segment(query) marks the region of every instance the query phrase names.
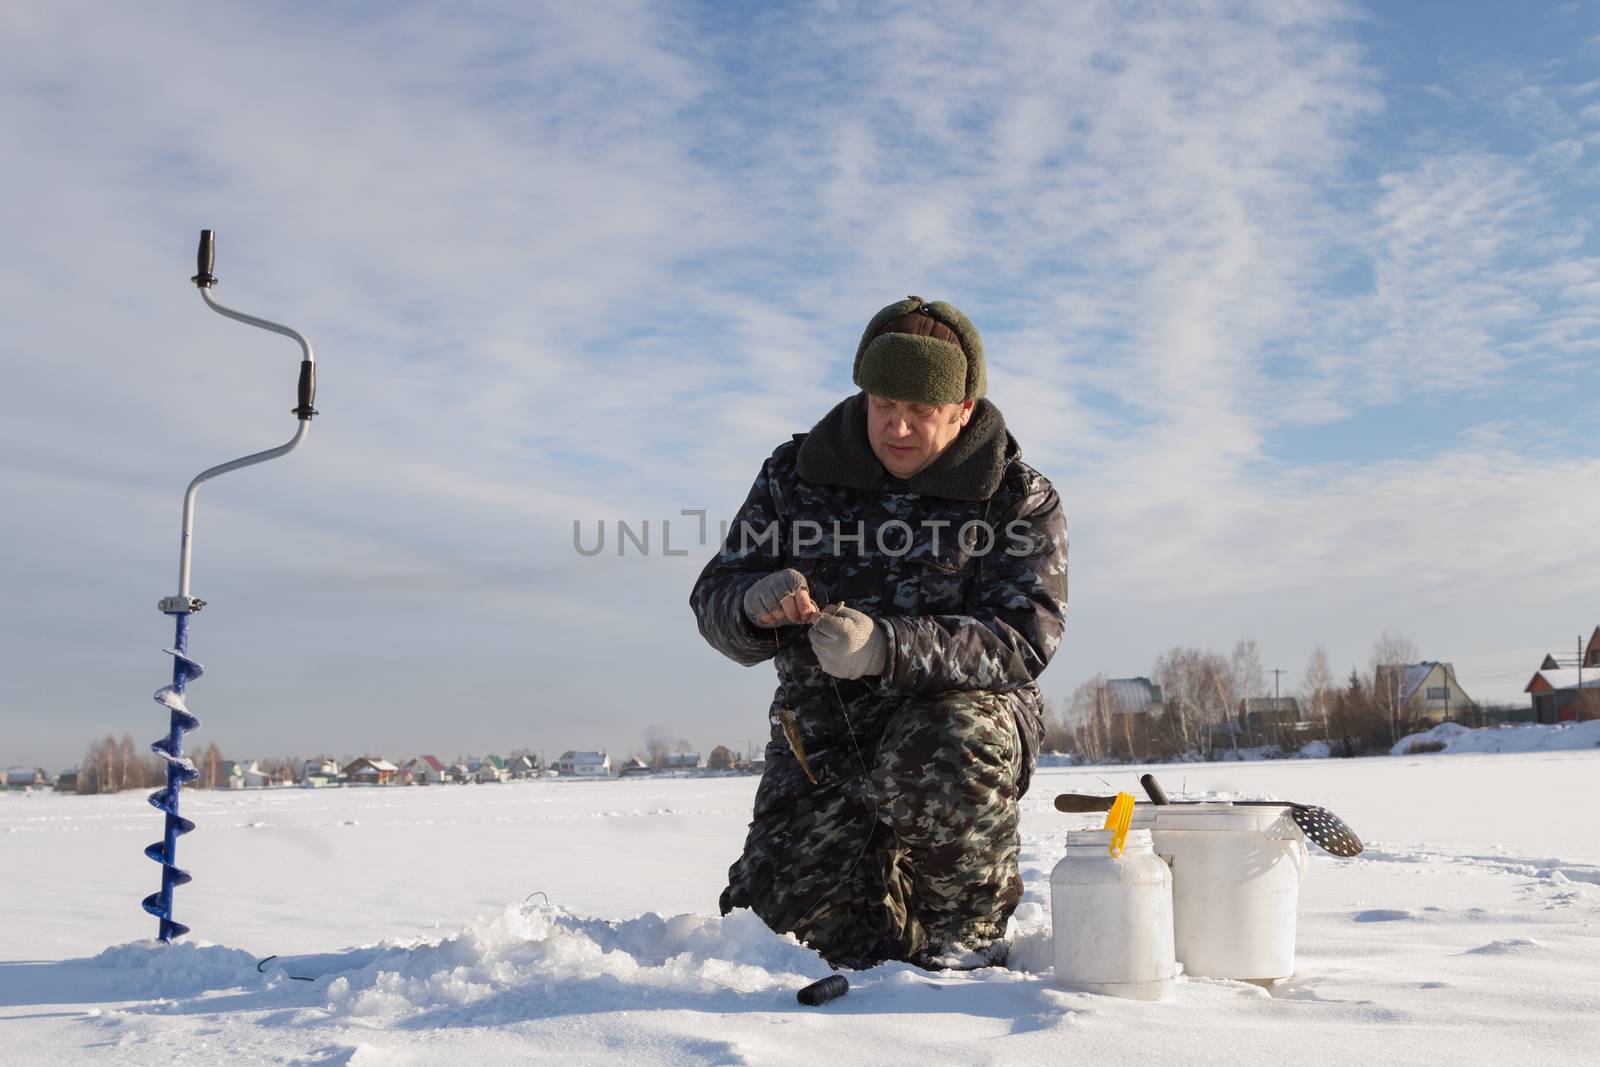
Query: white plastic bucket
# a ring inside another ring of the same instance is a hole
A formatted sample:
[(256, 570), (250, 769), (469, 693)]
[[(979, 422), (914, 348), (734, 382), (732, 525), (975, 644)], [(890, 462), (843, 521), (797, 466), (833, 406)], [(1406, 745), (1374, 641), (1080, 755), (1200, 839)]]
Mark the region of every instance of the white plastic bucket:
[(1051, 874), (1055, 982), (1074, 989), (1144, 1000), (1159, 999), (1170, 990), (1176, 972), (1173, 935), (1172, 879), (1166, 864), (1155, 855), (1149, 830), (1129, 830), (1121, 856), (1109, 855), (1112, 830), (1069, 832), (1065, 855)]
[(1187, 975), (1262, 982), (1293, 975), (1299, 887), (1304, 877), (1308, 858), (1303, 834), (1293, 822), (1287, 807), (1209, 803), (1193, 805), (1142, 805), (1134, 812), (1133, 825), (1151, 830), (1156, 854), (1171, 867), (1175, 952)]

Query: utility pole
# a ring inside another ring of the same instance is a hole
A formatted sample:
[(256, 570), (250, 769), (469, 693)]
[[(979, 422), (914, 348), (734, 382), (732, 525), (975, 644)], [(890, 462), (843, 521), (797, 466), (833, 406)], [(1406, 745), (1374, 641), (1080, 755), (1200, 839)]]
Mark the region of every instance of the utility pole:
[(1273, 716), (1276, 738), (1280, 751), (1283, 746), (1282, 730), (1283, 726), (1283, 716), (1281, 702), (1280, 678), (1283, 671), (1279, 669), (1271, 669), (1274, 676), (1274, 695)]

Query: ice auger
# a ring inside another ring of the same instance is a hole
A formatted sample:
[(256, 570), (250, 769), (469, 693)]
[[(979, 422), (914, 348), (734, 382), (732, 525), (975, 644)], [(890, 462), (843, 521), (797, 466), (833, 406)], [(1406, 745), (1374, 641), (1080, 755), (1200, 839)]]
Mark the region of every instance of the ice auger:
[(174, 657), (172, 683), (156, 691), (154, 699), (170, 711), (169, 733), (150, 747), (165, 763), (166, 785), (149, 796), (149, 803), (165, 814), (163, 839), (146, 847), (145, 855), (162, 865), (161, 889), (142, 900), (144, 910), (159, 919), (159, 941), (167, 942), (188, 932), (190, 928), (173, 920), (173, 889), (192, 881), (189, 873), (175, 866), (177, 839), (194, 829), (194, 823), (179, 814), (180, 788), (200, 777), (192, 760), (183, 753), (183, 736), (202, 724), (186, 707), (186, 685), (202, 675), (202, 666), (188, 655), (190, 619), (205, 603), (190, 594), (190, 568), (195, 502), (199, 486), (216, 476), (283, 456), (298, 446), (305, 438), (314, 415), (315, 357), (309, 341), (295, 329), (227, 308), (216, 301), (210, 289), (218, 283), (214, 273), (214, 234), (206, 229), (200, 235), (196, 275), (190, 278), (211, 310), (234, 320), (286, 336), (296, 341), (302, 350), (297, 407), (291, 412), (299, 419), (294, 436), (285, 444), (203, 470), (188, 485), (183, 504), (178, 593), (160, 600), (157, 609), (175, 619), (174, 647), (164, 650)]

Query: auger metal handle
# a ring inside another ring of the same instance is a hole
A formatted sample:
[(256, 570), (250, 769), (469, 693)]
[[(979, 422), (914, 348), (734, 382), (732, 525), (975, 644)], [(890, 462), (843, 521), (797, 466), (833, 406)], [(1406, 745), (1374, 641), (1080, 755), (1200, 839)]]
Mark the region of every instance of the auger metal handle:
[(1140, 777), (1140, 782), (1152, 802), (1157, 805), (1169, 805), (1169, 799), (1152, 773), (1146, 773)]
[(310, 421), (317, 413), (314, 407), (315, 391), (315, 356), (311, 344), (303, 334), (288, 326), (226, 307), (215, 299), (212, 289), (219, 281), (214, 274), (215, 256), (215, 235), (213, 230), (202, 230), (197, 251), (197, 273), (191, 278), (209, 308), (224, 317), (291, 338), (300, 346), (302, 357), (297, 392), (297, 405), (292, 411), (299, 421), (294, 436), (284, 445), (248, 455), (204, 470), (191, 481), (185, 495), (183, 511), (178, 598), (187, 602), (190, 597), (191, 548), (196, 495), (200, 485), (219, 475), (281, 457), (296, 448), (307, 436)]

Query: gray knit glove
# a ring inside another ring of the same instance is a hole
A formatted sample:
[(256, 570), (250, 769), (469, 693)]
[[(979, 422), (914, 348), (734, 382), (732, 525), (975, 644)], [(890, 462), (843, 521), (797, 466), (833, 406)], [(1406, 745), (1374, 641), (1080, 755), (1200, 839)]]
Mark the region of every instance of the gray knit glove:
[(766, 628), (810, 622), (818, 612), (810, 597), (805, 577), (795, 569), (788, 568), (770, 574), (757, 581), (745, 594), (743, 604), (745, 614), (754, 625)]
[(831, 607), (812, 624), (809, 633), (810, 642), (823, 670), (837, 678), (858, 679), (864, 676), (881, 674), (887, 661), (887, 641), (873, 619), (858, 610), (841, 605)]

